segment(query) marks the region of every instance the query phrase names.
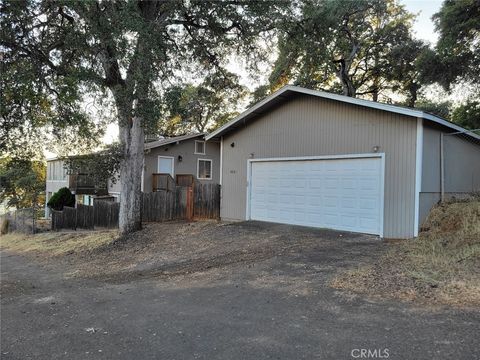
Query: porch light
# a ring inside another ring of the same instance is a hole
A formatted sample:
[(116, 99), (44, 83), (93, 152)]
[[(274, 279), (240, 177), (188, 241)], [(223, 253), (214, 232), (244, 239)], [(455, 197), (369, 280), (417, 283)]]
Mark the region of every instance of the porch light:
[(178, 155), (178, 161), (181, 162), (183, 161), (183, 157), (180, 155)]

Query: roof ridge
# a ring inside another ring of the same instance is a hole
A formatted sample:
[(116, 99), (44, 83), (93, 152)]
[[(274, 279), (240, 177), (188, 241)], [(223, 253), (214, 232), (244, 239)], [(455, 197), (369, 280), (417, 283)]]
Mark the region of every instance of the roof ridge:
[(342, 102), (400, 114), (417, 118), (425, 119), (439, 124), (457, 131), (464, 132), (475, 139), (480, 140), (479, 136), (460, 126), (445, 119), (418, 109), (406, 107), (363, 99), (355, 98), (333, 93), (318, 90), (314, 90), (293, 85), (286, 85), (255, 104), (216, 130), (206, 136), (205, 139), (209, 140), (217, 136), (223, 135), (233, 125), (244, 119), (250, 115), (256, 115), (258, 110), (262, 110), (263, 107), (277, 98), (283, 99), (282, 95), (289, 92), (304, 94)]

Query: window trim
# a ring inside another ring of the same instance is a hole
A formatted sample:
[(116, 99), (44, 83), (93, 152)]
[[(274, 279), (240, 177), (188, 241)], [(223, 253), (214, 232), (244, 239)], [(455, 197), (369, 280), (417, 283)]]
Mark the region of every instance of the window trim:
[[(206, 153), (206, 142), (203, 140), (195, 140), (194, 145), (195, 143), (194, 154), (202, 155), (205, 155)], [(197, 143), (203, 143), (203, 152), (197, 152)]]
[[(197, 161), (197, 179), (200, 180), (213, 180), (213, 160), (211, 159), (204, 159), (198, 158)], [(210, 178), (201, 178), (199, 175), (199, 165), (200, 161), (205, 161), (210, 162)]]

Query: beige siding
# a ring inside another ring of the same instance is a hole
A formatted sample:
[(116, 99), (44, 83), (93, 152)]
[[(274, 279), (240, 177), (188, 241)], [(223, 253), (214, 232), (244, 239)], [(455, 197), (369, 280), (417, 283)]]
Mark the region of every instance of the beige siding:
[(417, 120), (413, 118), (386, 112), (303, 95), (268, 112), (244, 128), (224, 137), (222, 201), (221, 216), (225, 219), (245, 219), (246, 213), (247, 159), (252, 155), (257, 158), (371, 153), (374, 146), (380, 146), (380, 152), (384, 152), (386, 165), (385, 186), (384, 236), (390, 238), (407, 238), (413, 236), (414, 220), (416, 134)]
[[(444, 136), (444, 154), (445, 192), (446, 196), (456, 195), (480, 191), (480, 144), (475, 144), (461, 137), (454, 135)], [(424, 126), (422, 184), (420, 198), (420, 224), (424, 221), (432, 206), (440, 200), (441, 185), (440, 174), (441, 176), (440, 159), (440, 141), (441, 135), (444, 130), (438, 126)]]
[(47, 204), (51, 196), (61, 188), (65, 187), (69, 187), (68, 175), (67, 175), (63, 165), (64, 165), (62, 160), (48, 160), (47, 163), (46, 175), (45, 204), (45, 217), (49, 217), (50, 212), (46, 204)]
[(116, 201), (120, 201), (121, 184), (120, 183), (119, 175), (116, 175), (115, 180), (115, 182), (111, 180), (108, 181), (108, 190), (109, 194), (114, 196), (116, 200)]
[[(166, 156), (174, 158), (174, 171), (175, 175), (180, 174), (193, 174), (196, 178), (197, 172), (197, 159), (212, 159), (212, 180), (202, 180), (201, 182), (208, 182), (219, 183), (220, 171), (220, 144), (216, 141), (210, 141), (206, 143), (206, 148), (205, 155), (194, 154), (195, 150), (195, 139), (191, 139), (183, 141), (178, 144), (169, 144), (164, 146), (151, 149), (145, 156), (144, 185), (144, 191), (149, 193), (152, 189), (152, 174), (158, 172), (158, 156)], [(182, 156), (182, 163), (178, 159), (178, 155)]]
[(52, 160), (47, 162), (46, 187), (46, 193), (48, 194), (49, 192), (53, 193), (57, 192), (60, 188), (69, 186), (68, 179), (68, 175), (67, 175), (63, 165), (64, 165), (62, 160)]

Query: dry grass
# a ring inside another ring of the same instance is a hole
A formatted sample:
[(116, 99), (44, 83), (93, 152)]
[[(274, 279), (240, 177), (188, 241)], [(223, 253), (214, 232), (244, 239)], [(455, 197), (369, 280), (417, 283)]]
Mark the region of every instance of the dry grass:
[(109, 231), (81, 232), (49, 232), (32, 235), (17, 233), (12, 233), (0, 236), (0, 246), (4, 249), (20, 253), (37, 253), (49, 256), (55, 256), (93, 250), (110, 243), (119, 237), (117, 231), (107, 230)]
[(373, 265), (347, 271), (337, 276), (332, 282), (333, 287), (384, 297), (392, 297), (423, 302), (433, 304), (443, 304), (473, 306), (480, 306), (480, 200), (448, 203), (435, 207), (424, 224), (424, 230), (417, 239), (393, 243), (385, 255)]

